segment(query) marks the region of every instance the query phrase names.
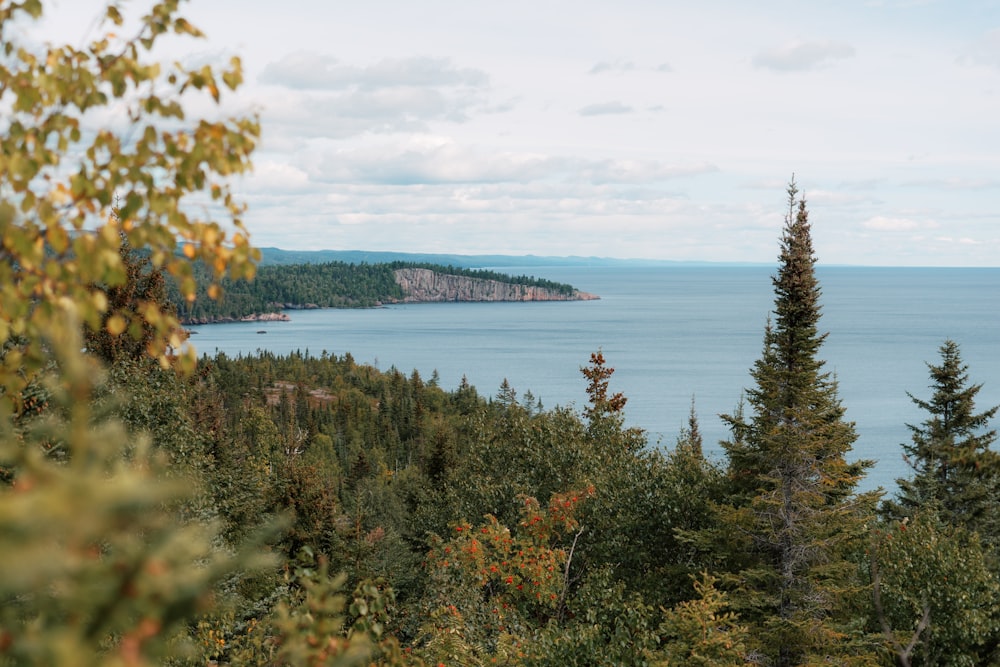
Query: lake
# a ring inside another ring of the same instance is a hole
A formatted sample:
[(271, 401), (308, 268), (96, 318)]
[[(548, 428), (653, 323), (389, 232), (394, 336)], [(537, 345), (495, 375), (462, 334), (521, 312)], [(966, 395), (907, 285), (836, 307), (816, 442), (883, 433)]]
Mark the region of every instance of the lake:
[[(410, 373), (414, 368), (427, 380), (436, 369), (443, 388), (456, 388), (464, 375), (483, 395), (494, 395), (505, 378), (521, 396), (528, 390), (546, 406), (586, 404), (585, 381), (579, 370), (599, 348), (615, 371), (611, 388), (628, 396), (627, 423), (648, 430), (651, 443), (671, 447), (686, 421), (693, 400), (709, 455), (719, 456), (718, 442), (728, 435), (718, 414), (733, 412), (750, 381), (749, 370), (761, 352), (764, 328), (773, 304), (772, 266), (690, 266), (653, 267), (532, 267), (530, 273), (600, 295), (599, 301), (536, 303), (447, 303), (396, 305), (378, 309), (290, 311), (292, 322), (240, 323), (194, 327), (193, 342), (201, 354), (249, 355), (264, 349), (280, 354), (292, 352), (351, 354), (359, 362)], [(906, 423), (919, 424), (926, 416), (908, 398), (907, 391), (924, 400), (931, 396), (926, 362), (939, 363), (938, 348), (947, 337), (958, 342), (972, 382), (985, 384), (976, 401), (980, 410), (1000, 403), (1000, 269), (818, 267), (823, 308), (820, 330), (830, 333), (820, 353), (836, 376), (848, 418), (856, 422), (858, 435), (853, 457), (877, 460), (863, 488), (893, 488), (897, 477), (908, 475), (899, 444), (910, 441)], [(509, 273), (524, 274), (524, 267), (510, 267)]]

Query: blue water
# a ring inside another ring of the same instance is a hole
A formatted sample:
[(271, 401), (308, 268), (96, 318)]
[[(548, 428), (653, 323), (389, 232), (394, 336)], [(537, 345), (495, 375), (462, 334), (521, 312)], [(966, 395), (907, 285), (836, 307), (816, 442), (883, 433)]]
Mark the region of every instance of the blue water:
[[(600, 301), (555, 303), (413, 304), (366, 310), (293, 311), (288, 323), (244, 323), (196, 327), (192, 341), (201, 353), (251, 354), (257, 351), (352, 354), (357, 361), (409, 373), (415, 368), (426, 380), (437, 369), (443, 388), (455, 388), (464, 376), (484, 395), (494, 395), (505, 378), (522, 395), (528, 390), (548, 407), (585, 404), (585, 382), (578, 369), (600, 348), (615, 371), (611, 388), (628, 396), (627, 423), (648, 430), (651, 443), (671, 447), (686, 421), (693, 397), (708, 453), (719, 456), (718, 442), (728, 435), (718, 414), (733, 412), (751, 379), (748, 372), (760, 353), (764, 327), (773, 304), (772, 267), (680, 266), (652, 268), (565, 267), (533, 268), (532, 273), (601, 295)], [(918, 423), (926, 417), (908, 398), (906, 392), (929, 399), (927, 362), (938, 363), (938, 347), (948, 337), (958, 342), (972, 382), (985, 384), (976, 401), (981, 410), (1000, 402), (1000, 269), (937, 269), (821, 267), (818, 272), (823, 289), (821, 330), (830, 333), (820, 354), (838, 380), (848, 418), (856, 422), (858, 435), (853, 457), (877, 460), (863, 487), (893, 489), (897, 477), (908, 475), (899, 444), (910, 441), (906, 423)]]

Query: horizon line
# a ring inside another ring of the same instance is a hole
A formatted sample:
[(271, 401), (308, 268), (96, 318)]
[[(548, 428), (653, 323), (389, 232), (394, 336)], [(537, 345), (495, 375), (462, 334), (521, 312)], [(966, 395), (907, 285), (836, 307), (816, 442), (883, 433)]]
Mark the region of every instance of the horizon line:
[[(779, 265), (778, 261), (769, 262), (745, 260), (666, 259), (662, 258), (618, 257), (590, 255), (553, 255), (498, 253), (433, 252), (353, 249), (312, 249), (306, 250), (282, 248), (275, 246), (257, 246), (262, 253), (269, 251), (315, 255), (325, 253), (351, 254), (394, 255), (409, 255), (427, 257), (460, 258), (473, 260), (484, 259), (530, 259), (536, 261), (554, 260), (583, 262), (588, 261), (614, 263), (624, 263), (673, 264), (763, 267)], [(1000, 266), (984, 265), (938, 265), (916, 264), (879, 264), (827, 263), (817, 260), (816, 267), (843, 268), (870, 268), (957, 269), (1000, 269)]]

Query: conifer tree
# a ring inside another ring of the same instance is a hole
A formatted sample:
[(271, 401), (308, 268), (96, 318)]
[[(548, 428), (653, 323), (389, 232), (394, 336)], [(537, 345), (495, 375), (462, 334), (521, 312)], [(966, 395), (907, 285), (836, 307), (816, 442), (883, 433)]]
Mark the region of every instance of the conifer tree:
[(751, 626), (756, 645), (751, 652), (768, 664), (787, 666), (808, 663), (816, 656), (838, 656), (837, 664), (865, 664), (867, 649), (846, 641), (849, 601), (862, 589), (849, 555), (864, 532), (864, 524), (875, 501), (874, 495), (857, 495), (853, 492), (868, 463), (848, 463), (846, 458), (856, 437), (853, 423), (845, 421), (835, 379), (824, 370), (818, 354), (826, 335), (818, 332), (820, 289), (814, 270), (815, 261), (805, 199), (796, 200), (797, 190), (793, 179), (788, 188), (789, 210), (781, 241), (778, 274), (772, 279), (776, 293), (773, 325), (770, 321), (765, 330), (763, 354), (750, 371), (756, 385), (745, 393), (749, 414), (724, 415), (732, 431), (731, 441), (723, 443), (729, 459), (730, 497), (718, 506), (721, 532), (715, 535), (729, 542), (728, 568), (738, 588), (732, 600)]
[(616, 369), (607, 365), (602, 350), (591, 354), (589, 365), (581, 368), (581, 372), (587, 380), (588, 405), (583, 409), (583, 416), (586, 420), (588, 435), (594, 442), (595, 447), (610, 460), (621, 460), (623, 455), (631, 455), (641, 450), (647, 441), (641, 429), (633, 427), (626, 428), (624, 410), (628, 399), (620, 392), (609, 394), (610, 380)]
[(896, 502), (886, 504), (885, 510), (888, 515), (909, 516), (919, 508), (931, 508), (938, 513), (943, 523), (980, 532), (983, 538), (989, 540), (997, 531), (990, 529), (992, 510), (997, 493), (1000, 462), (990, 446), (997, 438), (997, 430), (987, 428), (999, 405), (977, 413), (974, 400), (983, 385), (969, 384), (968, 367), (962, 361), (958, 344), (947, 339), (939, 349), (941, 357), (940, 365), (927, 364), (930, 372), (933, 394), (927, 402), (908, 393), (913, 402), (929, 415), (920, 425), (908, 425), (913, 442), (903, 445), (905, 459), (914, 472), (913, 478), (896, 480), (899, 486)]

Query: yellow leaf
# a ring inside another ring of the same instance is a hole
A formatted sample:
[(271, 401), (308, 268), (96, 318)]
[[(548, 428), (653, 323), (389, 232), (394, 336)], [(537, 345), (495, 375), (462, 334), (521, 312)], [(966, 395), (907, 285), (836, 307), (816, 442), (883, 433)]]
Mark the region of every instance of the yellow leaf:
[(116, 314), (107, 319), (106, 328), (107, 332), (113, 336), (120, 336), (125, 330), (127, 325), (125, 318), (118, 314)]
[(219, 230), (211, 225), (204, 228), (202, 235), (202, 241), (205, 245), (214, 246), (219, 242)]
[(185, 244), (183, 247), (183, 254), (189, 259), (193, 259), (195, 256), (195, 247), (191, 244)]
[(108, 307), (108, 302), (106, 294), (101, 291), (92, 292), (92, 302), (94, 307), (100, 312), (106, 311)]
[(64, 227), (58, 224), (48, 226), (46, 235), (49, 244), (57, 254), (63, 254), (69, 245), (69, 237)]

